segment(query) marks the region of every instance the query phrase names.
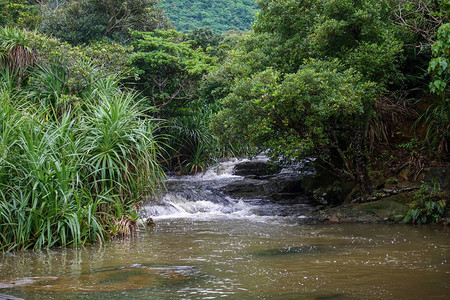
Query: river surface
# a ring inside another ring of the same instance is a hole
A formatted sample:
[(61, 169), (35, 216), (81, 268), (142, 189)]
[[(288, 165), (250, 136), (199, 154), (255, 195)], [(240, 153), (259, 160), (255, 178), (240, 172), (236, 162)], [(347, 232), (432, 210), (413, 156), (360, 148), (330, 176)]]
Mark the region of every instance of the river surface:
[(450, 229), (443, 227), (396, 225), (351, 224), (307, 225), (302, 214), (311, 208), (307, 202), (278, 204), (264, 199), (234, 199), (220, 191), (227, 182), (239, 179), (228, 172), (231, 165), (225, 165), (203, 175), (168, 180), (168, 192), (161, 200), (146, 207), (143, 214), (154, 218), (157, 224), (153, 229), (140, 231), (135, 237), (77, 249), (62, 249), (19, 252), (0, 255), (0, 293), (26, 299), (289, 299), (450, 299)]

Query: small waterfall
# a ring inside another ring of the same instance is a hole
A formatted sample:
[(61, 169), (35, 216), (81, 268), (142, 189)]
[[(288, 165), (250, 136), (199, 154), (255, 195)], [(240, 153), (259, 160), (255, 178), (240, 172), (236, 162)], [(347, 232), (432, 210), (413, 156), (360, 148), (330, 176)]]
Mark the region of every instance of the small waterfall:
[[(250, 160), (232, 159), (217, 164), (206, 170), (205, 173), (201, 173), (194, 176), (175, 176), (168, 179), (166, 183), (167, 190), (157, 199), (151, 200), (149, 204), (145, 206), (143, 212), (146, 217), (151, 217), (156, 220), (161, 219), (184, 218), (210, 219), (213, 218), (248, 218), (263, 219), (269, 217), (292, 215), (299, 217), (310, 208), (308, 204), (304, 203), (298, 203), (287, 206), (262, 197), (256, 198), (243, 198), (233, 197), (225, 192), (225, 187), (233, 182), (244, 179), (244, 177), (232, 174), (233, 168), (238, 164)], [(257, 157), (254, 161), (258, 161), (267, 162), (267, 157)]]

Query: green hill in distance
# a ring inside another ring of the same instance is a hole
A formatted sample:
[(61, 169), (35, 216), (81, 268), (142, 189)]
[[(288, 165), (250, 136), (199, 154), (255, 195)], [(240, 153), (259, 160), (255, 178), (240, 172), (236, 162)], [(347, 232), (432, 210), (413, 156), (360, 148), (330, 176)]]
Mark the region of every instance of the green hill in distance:
[(209, 27), (216, 33), (221, 33), (230, 30), (249, 30), (255, 17), (255, 13), (259, 10), (254, 0), (159, 0), (159, 6), (167, 12), (167, 14), (177, 29), (183, 32), (187, 32), (193, 29), (205, 26)]

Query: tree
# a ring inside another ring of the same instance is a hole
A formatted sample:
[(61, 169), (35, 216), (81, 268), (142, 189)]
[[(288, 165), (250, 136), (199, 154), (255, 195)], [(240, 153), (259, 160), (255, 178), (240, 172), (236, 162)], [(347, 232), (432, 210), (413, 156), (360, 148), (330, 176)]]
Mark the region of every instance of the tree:
[(376, 84), (364, 80), (363, 76), (353, 69), (347, 69), (336, 61), (325, 61), (312, 59), (305, 62), (296, 73), (282, 74), (272, 69), (268, 69), (236, 83), (231, 94), (223, 100), (224, 109), (216, 116), (216, 130), (226, 139), (241, 142), (246, 139), (253, 147), (268, 148), (273, 156), (297, 160), (310, 156), (316, 156), (320, 164), (340, 178), (354, 179), (366, 193), (371, 190), (366, 167), (366, 160), (363, 152), (365, 141), (364, 133), (367, 122), (373, 115), (372, 107), (376, 92)]
[(430, 61), (428, 71), (433, 76), (429, 86), (431, 92), (436, 94), (437, 96), (435, 103), (430, 106), (427, 112), (428, 133), (427, 136), (432, 145), (437, 145), (437, 149), (439, 153), (449, 153), (450, 129), (450, 49), (450, 23), (445, 23), (438, 30), (435, 43), (432, 46), (432, 51), (433, 57)]
[(424, 48), (428, 48), (435, 42), (437, 30), (446, 22), (448, 22), (450, 7), (450, 3), (445, 0), (395, 0), (395, 8), (394, 12), (396, 17), (395, 22), (400, 25), (405, 27), (418, 36), (414, 44), (407, 45), (423, 49)]
[(158, 0), (108, 0), (104, 1), (94, 0), (69, 0), (60, 5), (52, 5), (52, 2), (40, 5), (43, 13), (43, 20), (40, 27), (42, 31), (53, 35), (72, 44), (86, 43), (104, 38), (122, 42), (126, 42), (130, 39), (129, 30), (133, 30), (152, 31), (158, 29), (166, 29), (171, 28), (170, 22), (160, 9), (156, 5)]
[(257, 16), (254, 29), (256, 33), (267, 33), (274, 39), (276, 46), (272, 59), (278, 69), (287, 72), (296, 72), (305, 58), (339, 58), (347, 67), (351, 67), (357, 70), (368, 79), (383, 85), (399, 82), (402, 77), (397, 67), (401, 61), (402, 45), (397, 36), (395, 25), (391, 22), (392, 14), (390, 1), (386, 0), (381, 1), (377, 0), (361, 1), (354, 0), (336, 1), (328, 0), (324, 1), (296, 0), (275, 1), (269, 0), (260, 0), (257, 4), (262, 8)]
[(169, 17), (178, 30), (186, 33), (200, 27), (207, 26), (211, 28), (214, 33), (222, 33), (231, 30), (250, 30), (256, 13), (258, 8), (254, 0), (217, 0), (213, 1), (209, 0), (160, 0), (160, 7), (166, 11)]
[(157, 31), (153, 32), (131, 32), (135, 40), (133, 44), (137, 51), (131, 55), (130, 64), (137, 69), (140, 77), (137, 82), (137, 86), (143, 93), (151, 99), (151, 105), (159, 109), (161, 115), (173, 114), (175, 111), (194, 99), (194, 95), (198, 87), (200, 79), (211, 69), (214, 63), (214, 59), (205, 54), (201, 49), (193, 49), (192, 41), (183, 41), (183, 35), (175, 30), (165, 31)]
[(196, 28), (192, 30), (186, 35), (186, 39), (195, 41), (197, 46), (202, 48), (204, 51), (209, 47), (214, 47), (218, 46), (220, 39), (220, 35), (217, 35), (213, 33), (210, 27), (204, 27)]
[[(216, 131), (223, 134), (223, 140), (237, 140), (244, 144), (250, 142), (250, 146), (258, 146), (260, 150), (267, 149), (276, 156), (298, 159), (315, 155), (322, 166), (342, 179), (352, 179), (358, 182), (364, 191), (369, 192), (371, 188), (367, 173), (367, 161), (365, 154), (369, 122), (374, 115), (373, 104), (376, 97), (404, 80), (400, 70), (402, 59), (403, 45), (398, 27), (391, 20), (393, 14), (390, 0), (379, 0), (360, 1), (356, 0), (334, 1), (285, 0), (281, 1), (261, 0), (257, 2), (261, 9), (256, 18), (254, 32), (243, 38), (212, 75), (208, 75), (207, 80), (203, 85), (222, 99), (223, 110), (218, 113)], [(257, 93), (266, 89), (270, 92)]]

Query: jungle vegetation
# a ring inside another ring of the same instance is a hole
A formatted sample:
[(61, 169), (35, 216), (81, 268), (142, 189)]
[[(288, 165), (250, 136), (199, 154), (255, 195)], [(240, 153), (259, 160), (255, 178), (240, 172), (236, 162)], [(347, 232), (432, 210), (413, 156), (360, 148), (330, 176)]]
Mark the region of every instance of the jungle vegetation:
[[(278, 162), (291, 164), (306, 157), (314, 157), (317, 168), (343, 181), (356, 181), (362, 194), (373, 193), (370, 172), (379, 171), (394, 177), (407, 165), (412, 179), (428, 164), (448, 164), (450, 131), (449, 68), (450, 45), (449, 4), (448, 0), (344, 0), (258, 0), (258, 13), (244, 11), (245, 17), (256, 20), (251, 31), (228, 20), (225, 27), (213, 18), (216, 29), (207, 22), (193, 22), (177, 31), (171, 21), (173, 11), (166, 16), (155, 0), (66, 0), (30, 1), (0, 1), (0, 173), (0, 238), (2, 251), (85, 244), (130, 234), (138, 219), (137, 209), (150, 195), (156, 195), (163, 187), (165, 173), (196, 174), (221, 157), (250, 156), (264, 151)], [(440, 213), (445, 205), (433, 190), (424, 196), (428, 202), (440, 201), (438, 206), (421, 204), (406, 219), (428, 221), (423, 212), (429, 206)], [(236, 1), (236, 7), (255, 7), (252, 1)], [(183, 1), (163, 1), (159, 5), (177, 4)], [(200, 4), (194, 11), (206, 12)]]
[(197, 0), (159, 0), (159, 7), (165, 10), (172, 23), (175, 25), (176, 29), (186, 33), (197, 28), (206, 26), (212, 29), (216, 33), (222, 33), (231, 30), (250, 30), (255, 19), (255, 15), (258, 9), (255, 0)]

